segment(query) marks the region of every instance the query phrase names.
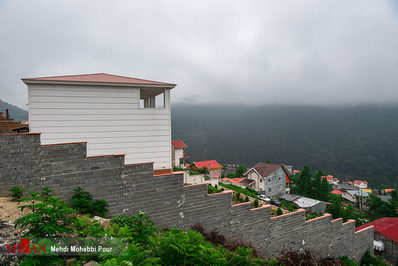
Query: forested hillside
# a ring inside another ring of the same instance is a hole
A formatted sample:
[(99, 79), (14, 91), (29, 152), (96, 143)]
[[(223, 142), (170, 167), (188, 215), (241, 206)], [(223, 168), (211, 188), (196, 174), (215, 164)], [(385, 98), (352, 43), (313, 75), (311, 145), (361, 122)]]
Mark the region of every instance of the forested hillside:
[(3, 112), (3, 116), (5, 116), (6, 112), (6, 109), (9, 109), (10, 118), (14, 119), (15, 122), (19, 121), (28, 120), (28, 112), (18, 107), (3, 101), (0, 98), (0, 112)]
[(330, 107), (281, 106), (277, 105), (259, 107), (237, 106), (202, 106), (172, 105), (172, 133), (173, 139), (182, 139), (188, 146), (186, 153), (191, 156), (191, 160), (205, 160), (204, 150), (207, 150), (206, 159), (215, 159), (222, 164), (232, 163), (243, 164), (249, 167), (261, 162), (269, 160), (273, 163), (283, 163), (287, 165), (293, 165), (293, 169), (300, 169), (307, 164), (311, 170), (320, 170), (345, 180), (362, 179), (371, 182), (372, 186), (377, 187), (381, 184), (386, 184), (393, 188), (398, 182), (398, 177), (395, 168), (398, 164), (398, 105), (365, 105), (344, 107), (340, 106)]

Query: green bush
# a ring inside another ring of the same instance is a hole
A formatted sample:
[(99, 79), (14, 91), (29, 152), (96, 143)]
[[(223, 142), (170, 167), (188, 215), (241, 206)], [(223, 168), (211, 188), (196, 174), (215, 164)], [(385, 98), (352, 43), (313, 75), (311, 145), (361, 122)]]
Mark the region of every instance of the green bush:
[(253, 189), (245, 189), (241, 187), (231, 184), (229, 184), (219, 183), (219, 185), (224, 187), (235, 191), (241, 193), (239, 194), (244, 194), (248, 196), (253, 198), (257, 198), (257, 192), (251, 190)]
[(74, 189), (75, 193), (72, 197), (71, 206), (72, 208), (76, 210), (82, 214), (88, 214), (93, 216), (97, 216), (104, 217), (108, 211), (109, 206), (106, 200), (93, 200), (93, 198), (91, 194), (87, 192), (83, 191), (83, 189), (79, 187), (76, 189)]
[(12, 201), (18, 201), (22, 198), (24, 193), (25, 193), (24, 189), (23, 189), (20, 187), (14, 186), (16, 187), (14, 187), (9, 190), (10, 194), (7, 196), (11, 196), (12, 197)]
[(59, 236), (63, 234), (72, 232), (69, 226), (73, 220), (69, 215), (76, 212), (71, 208), (59, 197), (52, 197), (52, 191), (47, 188), (42, 190), (42, 193), (28, 191), (32, 198), (24, 198), (19, 201), (18, 205), (24, 202), (31, 203), (23, 206), (19, 206), (20, 210), (28, 209), (32, 212), (16, 220), (15, 225), (29, 230), (26, 234), (28, 236), (38, 237), (55, 236)]
[(254, 203), (253, 201), (253, 206), (254, 208), (258, 208), (259, 207), (259, 203), (258, 199), (255, 199)]
[(279, 215), (283, 215), (283, 213), (282, 209), (278, 207), (276, 211), (276, 215), (279, 216)]

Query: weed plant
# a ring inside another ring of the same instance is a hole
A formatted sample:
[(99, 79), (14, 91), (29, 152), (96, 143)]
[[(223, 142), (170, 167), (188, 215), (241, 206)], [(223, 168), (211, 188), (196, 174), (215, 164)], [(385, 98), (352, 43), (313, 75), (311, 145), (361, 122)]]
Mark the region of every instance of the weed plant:
[(24, 189), (23, 189), (20, 187), (16, 186), (12, 188), (8, 191), (10, 192), (8, 196), (11, 196), (12, 197), (12, 201), (16, 202), (20, 200), (23, 196), (24, 192), (25, 193)]

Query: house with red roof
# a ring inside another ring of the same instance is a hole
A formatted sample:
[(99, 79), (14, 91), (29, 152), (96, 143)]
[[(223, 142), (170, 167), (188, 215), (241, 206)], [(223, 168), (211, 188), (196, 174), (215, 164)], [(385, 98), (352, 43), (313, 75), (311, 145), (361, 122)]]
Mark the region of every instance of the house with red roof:
[(353, 185), (356, 186), (358, 186), (361, 190), (361, 188), (364, 189), (368, 187), (368, 183), (367, 181), (355, 180)]
[(287, 186), (291, 183), (289, 176), (291, 174), (285, 166), (284, 164), (277, 164), (259, 163), (244, 174), (246, 177), (239, 182), (246, 184), (247, 187), (257, 190), (259, 193), (264, 194), (269, 197), (278, 196), (287, 193)]
[[(392, 263), (396, 263), (398, 259), (398, 218), (384, 217), (386, 218), (381, 218), (366, 224), (360, 226), (355, 229), (357, 231), (364, 229), (371, 226), (374, 226), (375, 253), (375, 255), (382, 256), (386, 260)], [(380, 242), (384, 245), (382, 245), (376, 242)]]
[(342, 192), (336, 189), (330, 192), (333, 194), (340, 195), (342, 195)]
[(220, 179), (221, 177), (221, 171), (223, 167), (215, 160), (209, 160), (205, 161), (201, 161), (195, 162), (190, 165), (190, 168), (193, 170), (197, 170), (201, 169), (206, 168), (208, 169), (210, 173), (209, 174), (211, 179)]
[(29, 112), (29, 122), (30, 132), (41, 132), (41, 141), (42, 145), (51, 144), (82, 142), (87, 142), (87, 156), (94, 156), (118, 154), (125, 154), (125, 164), (153, 163), (153, 168), (164, 173), (172, 172), (171, 120), (170, 105), (170, 93), (176, 84), (134, 78), (101, 73), (93, 74), (30, 78), (21, 79), (28, 86)]
[(338, 185), (339, 181), (336, 177), (335, 179), (332, 175), (326, 175), (328, 176), (323, 176), (321, 177), (322, 181), (324, 179), (326, 179), (328, 183), (334, 185)]
[(172, 157), (173, 167), (185, 168), (185, 164), (184, 160), (190, 157), (191, 156), (186, 155), (184, 151), (185, 148), (187, 148), (187, 145), (181, 140), (175, 140), (173, 141), (172, 142)]

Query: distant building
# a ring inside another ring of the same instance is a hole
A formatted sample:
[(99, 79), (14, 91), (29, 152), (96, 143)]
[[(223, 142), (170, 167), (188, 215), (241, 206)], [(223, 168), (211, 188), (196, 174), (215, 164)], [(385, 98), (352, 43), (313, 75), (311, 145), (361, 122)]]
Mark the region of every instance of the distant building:
[(364, 189), (368, 187), (368, 183), (367, 181), (355, 180), (354, 182), (354, 186), (359, 186), (357, 187), (362, 188)]
[(221, 177), (221, 171), (223, 167), (215, 160), (209, 160), (207, 161), (201, 161), (195, 162), (190, 165), (190, 168), (194, 170), (198, 170), (203, 168), (206, 167), (210, 172), (209, 174), (211, 179), (220, 179)]
[(172, 157), (173, 167), (178, 167), (183, 168), (185, 167), (185, 163), (184, 160), (188, 158), (189, 158), (189, 156), (185, 154), (184, 149), (188, 147), (187, 146), (182, 140), (175, 140), (173, 141), (172, 142)]
[[(396, 263), (398, 259), (398, 218), (381, 218), (371, 222), (355, 228), (356, 231), (366, 228), (370, 226), (374, 226), (374, 238), (375, 242), (376, 242), (374, 246), (375, 250), (375, 255), (380, 256), (391, 263)], [(382, 245), (376, 243), (381, 241)]]
[(247, 176), (240, 182), (246, 182), (247, 186), (260, 192), (260, 194), (264, 193), (267, 197), (279, 196), (285, 194), (287, 185), (291, 182), (289, 176), (291, 174), (286, 167), (282, 164), (276, 164), (260, 163), (255, 166), (247, 171), (244, 175)]
[(339, 181), (336, 177), (335, 179), (332, 175), (326, 175), (328, 176), (323, 176), (321, 177), (322, 181), (324, 179), (326, 179), (328, 183), (334, 185), (338, 185)]
[(9, 111), (10, 110), (6, 109), (6, 117), (2, 116), (3, 112), (0, 112), (0, 131), (10, 131), (17, 128), (21, 126), (20, 122), (14, 122), (14, 119), (10, 118)]

